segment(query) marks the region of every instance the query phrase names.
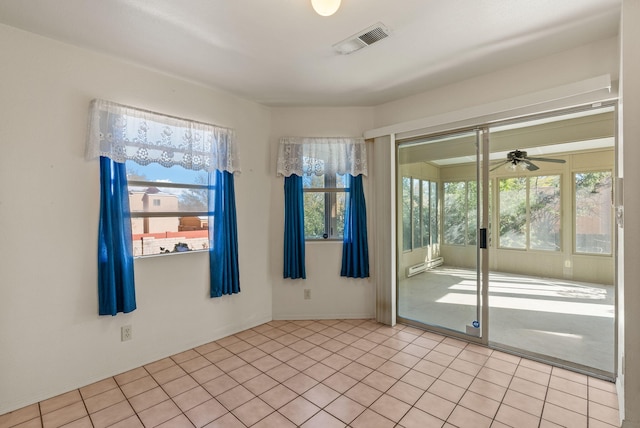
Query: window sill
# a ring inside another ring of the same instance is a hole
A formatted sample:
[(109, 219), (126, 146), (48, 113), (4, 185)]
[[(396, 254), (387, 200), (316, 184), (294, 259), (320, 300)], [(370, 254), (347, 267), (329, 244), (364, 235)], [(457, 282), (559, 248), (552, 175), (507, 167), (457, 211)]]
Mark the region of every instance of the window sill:
[(203, 253), (208, 252), (208, 249), (204, 249), (200, 250), (194, 250), (179, 252), (160, 253), (158, 254), (140, 255), (134, 256), (134, 260), (139, 259), (143, 259), (161, 257), (170, 256), (174, 256), (186, 254), (199, 253)]

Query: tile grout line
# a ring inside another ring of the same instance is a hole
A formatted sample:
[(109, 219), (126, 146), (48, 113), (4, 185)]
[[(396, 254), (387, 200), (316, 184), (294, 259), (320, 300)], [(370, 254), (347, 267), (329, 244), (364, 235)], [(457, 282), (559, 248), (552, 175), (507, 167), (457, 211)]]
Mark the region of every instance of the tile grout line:
[[(122, 388), (125, 385), (133, 382), (142, 378), (139, 378), (121, 385), (115, 378), (117, 375), (112, 377), (112, 378), (125, 399), (125, 400), (134, 412), (137, 419), (144, 428), (144, 424), (141, 419), (138, 411), (134, 408), (129, 399)], [(129, 417), (108, 425), (103, 428), (108, 428), (129, 418)], [(148, 371), (144, 366), (140, 366), (149, 376), (152, 375)], [(93, 427), (95, 428), (95, 424), (93, 423), (93, 419), (90, 417), (91, 422)], [(108, 407), (112, 407), (120, 403), (115, 403)], [(130, 398), (132, 398), (141, 394), (138, 394)], [(131, 370), (138, 369), (135, 368)], [(105, 410), (106, 409), (100, 409)]]
[[(339, 396), (344, 396), (346, 392), (347, 392), (352, 389), (356, 386), (361, 383), (376, 390), (377, 391), (381, 392), (382, 395), (386, 394), (391, 388), (399, 382), (401, 378), (392, 378), (395, 380), (393, 384), (388, 387), (385, 391), (381, 391), (376, 388), (370, 386), (363, 382), (362, 380), (369, 376), (371, 373), (370, 373), (364, 377), (360, 380), (353, 378), (351, 378), (357, 381), (357, 383), (343, 393), (340, 393), (339, 391), (335, 391), (341, 395)], [(353, 343), (354, 343), (358, 340), (362, 339), (370, 341), (372, 343), (373, 343), (377, 345), (375, 346), (368, 351), (366, 351), (360, 348), (356, 347), (357, 349), (361, 350), (366, 354), (370, 354), (372, 349), (373, 349), (379, 346), (383, 346), (387, 347), (388, 346), (382, 344), (387, 341), (386, 340), (382, 342), (378, 343), (379, 342), (374, 342), (368, 339), (364, 339), (367, 338), (365, 337), (376, 331), (378, 329), (371, 331), (369, 331), (366, 335), (362, 336), (359, 336), (353, 335), (359, 338), (355, 341), (350, 344), (345, 344), (345, 347), (349, 346), (353, 346)], [(416, 339), (421, 336), (417, 336), (410, 342), (404, 342), (406, 341), (399, 339), (395, 339), (405, 343), (407, 344), (400, 349), (390, 348), (388, 348), (395, 351), (394, 355), (390, 358), (379, 357), (381, 356), (374, 354), (372, 354), (384, 360), (385, 363), (388, 362), (392, 362), (395, 364), (402, 365), (391, 361), (391, 358), (399, 353)], [(367, 406), (363, 405), (364, 409), (364, 410), (357, 415), (354, 419), (355, 420), (360, 416), (367, 410), (369, 410), (387, 419), (386, 417), (373, 409), (370, 407), (381, 397), (378, 397), (371, 405)], [(377, 372), (390, 377), (392, 376), (390, 376), (378, 371), (378, 368), (385, 364), (383, 363), (381, 365), (374, 369), (369, 366), (364, 365), (364, 367), (366, 367), (372, 370), (372, 372)], [(391, 421), (395, 424), (399, 424), (399, 421), (403, 419), (406, 414), (415, 406), (413, 405), (409, 405), (410, 406), (409, 408), (397, 422)], [(323, 407), (320, 409), (322, 410), (340, 397), (337, 397), (329, 403), (327, 404)], [(347, 333), (357, 327), (358, 326), (354, 326), (354, 327), (350, 329), (345, 331), (345, 333)], [(394, 338), (392, 337), (398, 334), (396, 333), (395, 333), (390, 336), (388, 336), (387, 340), (391, 338)], [(416, 402), (423, 396), (426, 391), (427, 390), (425, 390), (416, 401)], [(362, 365), (362, 364), (357, 362), (357, 358), (356, 360), (352, 360), (349, 358), (351, 362), (355, 362)], [(417, 361), (414, 365), (408, 368), (410, 371), (417, 363)], [(444, 340), (444, 336), (443, 338), (437, 343), (442, 343), (442, 340)], [(347, 373), (342, 373), (345, 375), (351, 377)], [(336, 373), (340, 372), (341, 374), (340, 370), (337, 370)], [(356, 401), (356, 402), (361, 405), (363, 404)], [(323, 384), (324, 385), (322, 382), (318, 382), (319, 384)], [(322, 330), (317, 333), (320, 333), (320, 335)], [(398, 331), (401, 331), (405, 329), (402, 329)], [(418, 346), (420, 345), (415, 345)], [(403, 400), (398, 400), (401, 401)]]
[[(78, 389), (78, 394), (79, 394), (84, 408), (86, 412), (87, 417), (89, 420), (89, 422), (93, 428), (95, 428), (93, 421), (91, 418), (85, 399), (79, 388)], [(78, 419), (79, 420), (82, 418)]]
[[(235, 377), (229, 377), (237, 383), (237, 386), (243, 386), (248, 382), (259, 376), (264, 375), (275, 382), (275, 385), (259, 394), (255, 394), (251, 391), (252, 398), (246, 402), (258, 398), (263, 401), (260, 396), (278, 386), (288, 388), (284, 383), (288, 380), (300, 374), (310, 377), (315, 383), (311, 388), (307, 388), (301, 393), (294, 391), (295, 395), (293, 399), (283, 404), (277, 409), (268, 404), (273, 411), (269, 413), (260, 419), (252, 423), (252, 425), (258, 424), (276, 412), (295, 425), (296, 424), (278, 410), (282, 408), (298, 398), (302, 398), (307, 400), (319, 409), (301, 423), (307, 423), (318, 414), (323, 411), (340, 421), (338, 417), (324, 410), (342, 396), (352, 399), (345, 394), (360, 384), (373, 389), (380, 394), (373, 402), (368, 405), (364, 405), (358, 401), (354, 401), (362, 406), (363, 410), (356, 415), (351, 422), (345, 425), (350, 427), (360, 416), (368, 410), (382, 417), (386, 418), (386, 416), (376, 411), (372, 407), (380, 398), (387, 395), (408, 405), (408, 409), (399, 417), (398, 421), (391, 420), (396, 427), (401, 427), (400, 423), (412, 409), (422, 410), (415, 406), (424, 395), (435, 381), (439, 380), (446, 384), (453, 386), (463, 388), (458, 385), (441, 378), (447, 369), (463, 375), (468, 375), (471, 379), (468, 386), (465, 388), (460, 397), (456, 402), (451, 402), (454, 406), (451, 412), (449, 412), (444, 422), (451, 424), (448, 420), (458, 406), (470, 411), (479, 415), (484, 415), (460, 403), (463, 397), (468, 393), (473, 382), (479, 379), (491, 384), (504, 388), (505, 391), (500, 400), (496, 412), (490, 420), (495, 423), (500, 406), (506, 405), (504, 401), (516, 377), (523, 380), (528, 381), (529, 380), (515, 375), (519, 368), (530, 370), (543, 374), (547, 374), (548, 378), (545, 384), (538, 384), (545, 386), (545, 393), (542, 402), (542, 407), (538, 422), (539, 428), (543, 422), (550, 422), (543, 418), (544, 411), (548, 404), (553, 404), (547, 402), (551, 388), (551, 382), (554, 376), (564, 381), (578, 384), (582, 383), (563, 376), (554, 375), (554, 366), (543, 363), (539, 363), (550, 369), (549, 373), (543, 371), (522, 362), (530, 361), (525, 358), (517, 356), (518, 358), (513, 374), (487, 366), (491, 358), (495, 358), (500, 361), (510, 363), (509, 360), (496, 357), (495, 350), (475, 343), (456, 338), (450, 338), (447, 336), (431, 332), (427, 330), (420, 330), (410, 326), (404, 326), (401, 328), (385, 326), (378, 324), (377, 328), (372, 329), (362, 326), (366, 324), (370, 324), (371, 320), (351, 320), (351, 323), (344, 320), (335, 322), (331, 324), (323, 323), (317, 320), (305, 320), (304, 322), (298, 323), (291, 321), (285, 321), (274, 326), (271, 321), (249, 329), (254, 333), (250, 336), (244, 335), (243, 338), (237, 336), (248, 331), (246, 330), (219, 339), (165, 358), (171, 361), (171, 366), (177, 366), (194, 382), (196, 386), (181, 392), (174, 397), (171, 396), (165, 388), (166, 384), (174, 380), (180, 379), (182, 375), (161, 385), (151, 373), (142, 365), (145, 375), (141, 377), (149, 376), (169, 398), (160, 402), (163, 403), (170, 400), (178, 408), (180, 413), (167, 421), (160, 422), (160, 424), (166, 423), (183, 415), (189, 422), (192, 426), (195, 425), (186, 415), (186, 414), (175, 401), (175, 397), (190, 391), (198, 387), (202, 388), (210, 394), (227, 412), (215, 420), (229, 414), (238, 419), (233, 411), (240, 407), (246, 403), (240, 405), (231, 410), (218, 401), (215, 396), (203, 387), (204, 383), (201, 383), (195, 379), (193, 375), (197, 370), (188, 373), (181, 365), (196, 358), (201, 357), (205, 358), (209, 364), (203, 367), (214, 366), (223, 373), (207, 381), (208, 382), (223, 375), (229, 376), (229, 373), (241, 367), (247, 366), (252, 367), (259, 372), (255, 375), (238, 383)], [(403, 377), (412, 370), (434, 378), (434, 380), (427, 388), (419, 387), (414, 387), (421, 391), (417, 398), (410, 404), (405, 401), (388, 394), (390, 390), (401, 382)], [(235, 357), (242, 361), (242, 365), (233, 369), (224, 370), (214, 362), (206, 358), (204, 353), (196, 349), (211, 343), (215, 343), (222, 349), (230, 353), (228, 357), (216, 362), (219, 363), (229, 358)], [(252, 364), (264, 356), (270, 356), (279, 362), (278, 367), (283, 365), (293, 370), (297, 373), (281, 381), (271, 377), (267, 372)], [(338, 395), (335, 398), (322, 406), (311, 401), (302, 395), (319, 385), (323, 385)], [(325, 380), (338, 373), (351, 379), (356, 382), (343, 392), (338, 391), (324, 383)], [(505, 386), (478, 377), (480, 371), (485, 368), (490, 369), (508, 376), (510, 376), (508, 384)], [(374, 373), (377, 373), (381, 375), (389, 377), (392, 383), (383, 390), (368, 384), (364, 380)], [(425, 361), (443, 367), (443, 371), (436, 377), (430, 375), (414, 368), (420, 361)], [(332, 374), (319, 380), (305, 373), (305, 371), (321, 363), (332, 370)], [(371, 371), (360, 379), (352, 377), (352, 375), (342, 372), (343, 368), (355, 363), (366, 368)], [(378, 369), (388, 363), (392, 363), (406, 370), (401, 377), (392, 376)], [(325, 360), (333, 355), (340, 356), (349, 362), (338, 370), (324, 363)], [(145, 391), (132, 397), (128, 397), (124, 394), (123, 386), (137, 380), (137, 379), (122, 385), (115, 380), (116, 375), (111, 377), (129, 405), (134, 411), (137, 420), (143, 425), (138, 412), (133, 409), (130, 399), (148, 391)], [(451, 366), (457, 361), (477, 365), (479, 368), (474, 375)], [(299, 357), (302, 356), (314, 361), (311, 365), (301, 370), (289, 364), (291, 360)], [(271, 355), (279, 349), (288, 349), (297, 353), (297, 355), (284, 361)], [(585, 400), (587, 408), (585, 414), (588, 424), (590, 411), (590, 376), (585, 375), (586, 383), (586, 396)], [(438, 353), (451, 358), (445, 367), (438, 362), (426, 359), (426, 357), (433, 353)], [(261, 350), (265, 355), (253, 360), (250, 362), (240, 356), (241, 353), (253, 350)], [(418, 360), (408, 365), (392, 361), (392, 359), (401, 353), (414, 357)], [(475, 361), (462, 358), (461, 355), (465, 350), (474, 354), (487, 357), (482, 364), (477, 364)], [(276, 330), (281, 334), (274, 339), (254, 329), (265, 325), (269, 325), (271, 330)], [(319, 348), (329, 353), (329, 355), (319, 360), (311, 357), (306, 354), (315, 348)], [(283, 346), (275, 351), (267, 352), (263, 351), (259, 346), (268, 342), (276, 342)], [(422, 337), (438, 342), (430, 349), (414, 343), (418, 339)], [(424, 355), (420, 357), (411, 353), (404, 351), (409, 345), (413, 345), (427, 351)], [(78, 388), (77, 390), (90, 423), (94, 428), (95, 426), (84, 397)], [(362, 352), (358, 357), (341, 355), (339, 352), (350, 347)], [(173, 357), (182, 353), (192, 351), (196, 352), (192, 357), (184, 360), (179, 363)], [(380, 346), (388, 348), (394, 352), (391, 354), (387, 353), (386, 356), (380, 355), (372, 351)], [(376, 360), (371, 361), (369, 365), (358, 362), (358, 360), (365, 356), (373, 356), (380, 359), (380, 365)], [(457, 349), (455, 356), (441, 350), (435, 349), (441, 345), (446, 345)], [(337, 347), (325, 348), (322, 345), (332, 340), (339, 342), (342, 346), (338, 349), (334, 351)], [(44, 426), (44, 415), (42, 412), (42, 401), (37, 403), (38, 415), (41, 424)], [(254, 337), (259, 335), (266, 339), (264, 342), (254, 345), (247, 341)], [(235, 352), (232, 351), (228, 348), (237, 343), (241, 343), (248, 348)], [(470, 347), (476, 345), (481, 346), (491, 352), (487, 354), (476, 352)], [(296, 340), (292, 342), (288, 340), (286, 344), (276, 339), (286, 335), (294, 336)], [(321, 335), (327, 339), (320, 342), (306, 340), (310, 337), (317, 334)], [(223, 345), (217, 342), (233, 336), (236, 340), (234, 342)], [(307, 329), (312, 333), (301, 336), (292, 334), (301, 329)], [(341, 333), (332, 335), (322, 334), (330, 328), (338, 331)], [(559, 392), (580, 398), (580, 396), (568, 391), (558, 390)], [(308, 346), (310, 347), (302, 352), (292, 347), (299, 343), (303, 350)], [(398, 343), (394, 343), (393, 346), (383, 344), (390, 339), (394, 339)], [(381, 335), (374, 340), (366, 338), (375, 333)], [(369, 342), (360, 344), (364, 347), (355, 346), (353, 344), (362, 340)], [(575, 410), (562, 406), (558, 406), (563, 410), (573, 412)], [(485, 399), (493, 400), (493, 398), (484, 395), (480, 393)], [(349, 334), (340, 340), (335, 339), (345, 334)], [(616, 410), (607, 404), (603, 404), (602, 406)], [(532, 414), (524, 410), (516, 408), (525, 413)], [(526, 396), (533, 397), (526, 393), (520, 393)], [(451, 341), (457, 342), (456, 344), (446, 343)], [(403, 331), (408, 335), (399, 335)], [(436, 394), (439, 397), (447, 401), (447, 399)], [(319, 326), (316, 322), (323, 326), (318, 330)], [(306, 328), (313, 324), (314, 328)], [(77, 422), (81, 418), (68, 423)], [(221, 394), (236, 387), (223, 391)], [(437, 335), (437, 341), (432, 337)], [(602, 391), (608, 392), (608, 390), (602, 388)], [(413, 329), (410, 331), (404, 331), (410, 328)], [(106, 408), (116, 405), (114, 403)], [(356, 332), (352, 332), (356, 329), (360, 329)], [(373, 324), (367, 326), (372, 328)], [(334, 327), (339, 324), (341, 327)], [(459, 345), (465, 345), (460, 348)], [(536, 384), (538, 382), (530, 381)], [(384, 328), (385, 332), (381, 332)], [(148, 364), (155, 363), (155, 361)], [(594, 386), (594, 388), (601, 389)]]
[(44, 427), (44, 416), (42, 412), (41, 406), (41, 402), (38, 402), (37, 404), (38, 406), (38, 410), (40, 422), (42, 427)]
[[(311, 415), (303, 422), (303, 424), (307, 422), (321, 412), (324, 411), (326, 412), (324, 409), (340, 397), (344, 395), (344, 393), (339, 393), (341, 392), (337, 391), (329, 386), (324, 384), (323, 381), (319, 381), (314, 378), (312, 378), (313, 380), (317, 382), (314, 386), (308, 389), (304, 392), (301, 394), (296, 393), (298, 397), (295, 398), (290, 401), (282, 406), (281, 407), (281, 408), (285, 406), (287, 404), (299, 397), (301, 397), (306, 400), (309, 401), (303, 395), (310, 390), (321, 384), (325, 386), (340, 395), (321, 407), (317, 404), (310, 401), (313, 405), (319, 408), (319, 411), (318, 411)], [(304, 341), (308, 343), (314, 347), (319, 347), (328, 351), (332, 353), (330, 355), (337, 354), (337, 352), (332, 352), (325, 348), (322, 348), (322, 346), (320, 343), (319, 345), (312, 342), (307, 341), (305, 337), (299, 337), (299, 340), (290, 344), (291, 345), (283, 345), (291, 350), (290, 346), (301, 341)], [(299, 370), (294, 367), (290, 366), (287, 362), (282, 361), (281, 363), (287, 365), (287, 366), (292, 368), (299, 372), (299, 374), (305, 374), (304, 371), (306, 370)], [(343, 331), (343, 333), (347, 333), (360, 325), (364, 323), (363, 321), (363, 323), (359, 323), (357, 326), (355, 325), (351, 328), (348, 330)], [(314, 359), (310, 357), (307, 357), (314, 360), (314, 364), (311, 366), (309, 368), (314, 366), (318, 364), (322, 364), (322, 361), (319, 361)], [(328, 326), (327, 326), (321, 330), (313, 332), (315, 333), (313, 334), (322, 334), (322, 330), (323, 331), (330, 327)], [(362, 414), (366, 409), (370, 409), (370, 406), (362, 406), (366, 408), (354, 418), (354, 420)], [(278, 384), (283, 386), (286, 387), (283, 383), (278, 381), (274, 379)], [(322, 335), (327, 338), (327, 341), (332, 339), (334, 338), (328, 337), (330, 336)], [(340, 372), (340, 370), (336, 370), (331, 367), (330, 367), (333, 371), (334, 369), (336, 374)], [(349, 390), (354, 387), (359, 383), (361, 383), (362, 382), (355, 379), (358, 382), (353, 387), (349, 388)], [(277, 412), (282, 415), (283, 414), (278, 411), (278, 409), (274, 409), (274, 412)], [(364, 338), (364, 336), (360, 336), (359, 335), (358, 340)], [(356, 362), (356, 360), (351, 360), (350, 358), (346, 358), (348, 359), (352, 362)], [(306, 357), (306, 353), (298, 353), (301, 355), (305, 355)], [(283, 416), (288, 420), (290, 420), (284, 414)], [(346, 345), (343, 348), (351, 345), (349, 344), (344, 344)], [(327, 412), (328, 414), (335, 418), (336, 417)], [(292, 330), (291, 333), (295, 332), (297, 330)], [(349, 375), (342, 373), (346, 376), (347, 376), (351, 377)], [(363, 352), (367, 353), (370, 351), (365, 351)], [(262, 372), (266, 374), (264, 375), (270, 376), (264, 372)], [(295, 424), (295, 422), (291, 421), (291, 422)], [(309, 350), (310, 350), (314, 348), (310, 348)], [(265, 418), (269, 416), (268, 414)], [(302, 328), (306, 328), (304, 327), (299, 327)], [(296, 358), (298, 357), (294, 357), (292, 358)], [(346, 393), (348, 390), (344, 392)], [(371, 409), (371, 410), (375, 412), (375, 411)], [(367, 335), (370, 334), (369, 332)], [(326, 342), (325, 340), (323, 343)], [(337, 418), (336, 418), (336, 419), (341, 420)], [(343, 343), (345, 342), (340, 342)], [(361, 348), (356, 348), (359, 349)], [(250, 364), (252, 363), (247, 363)], [(257, 423), (260, 421), (256, 422)]]

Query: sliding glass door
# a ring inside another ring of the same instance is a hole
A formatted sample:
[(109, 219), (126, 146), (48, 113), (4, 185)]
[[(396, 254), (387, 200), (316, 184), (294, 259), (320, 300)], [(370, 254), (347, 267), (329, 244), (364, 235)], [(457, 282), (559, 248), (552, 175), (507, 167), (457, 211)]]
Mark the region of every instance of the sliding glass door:
[(398, 315), (404, 322), (424, 324), (453, 333), (482, 337), (482, 260), (481, 245), (485, 236), (480, 231), (482, 224), (483, 182), (478, 164), (482, 159), (483, 129), (475, 130), (399, 143), (398, 149), (398, 192)]
[(590, 107), (490, 126), (491, 152), (490, 180), (496, 190), (493, 199), (495, 209), (491, 210), (491, 223), (495, 225), (491, 232), (489, 299), (489, 342), (492, 347), (523, 354), (605, 377), (612, 376), (615, 371), (615, 258), (612, 178), (615, 170), (615, 110), (613, 106)]
[(493, 347), (605, 377), (615, 374), (616, 325), (615, 270), (615, 219), (612, 206), (615, 175), (615, 105), (601, 105), (480, 126), (476, 129), (399, 141), (397, 147), (397, 311), (399, 321), (489, 345)]

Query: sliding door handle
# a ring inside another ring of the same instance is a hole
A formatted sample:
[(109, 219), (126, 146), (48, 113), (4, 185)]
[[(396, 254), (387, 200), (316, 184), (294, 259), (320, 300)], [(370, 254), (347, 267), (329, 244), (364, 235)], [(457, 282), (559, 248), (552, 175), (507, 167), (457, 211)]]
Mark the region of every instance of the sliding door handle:
[(479, 231), (479, 247), (482, 249), (486, 249), (487, 247), (487, 229), (485, 228), (480, 228)]

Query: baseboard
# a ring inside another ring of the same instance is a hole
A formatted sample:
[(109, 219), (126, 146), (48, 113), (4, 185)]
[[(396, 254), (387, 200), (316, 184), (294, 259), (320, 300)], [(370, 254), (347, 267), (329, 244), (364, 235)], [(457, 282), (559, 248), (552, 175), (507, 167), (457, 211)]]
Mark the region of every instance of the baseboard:
[(284, 321), (305, 320), (309, 320), (348, 319), (375, 319), (375, 315), (373, 313), (361, 314), (356, 314), (350, 313), (348, 314), (282, 314), (273, 316), (273, 320)]

